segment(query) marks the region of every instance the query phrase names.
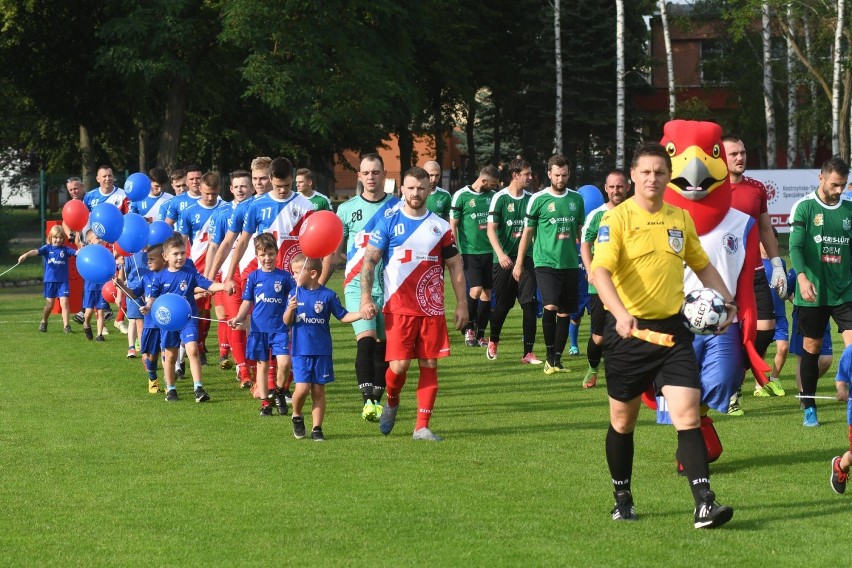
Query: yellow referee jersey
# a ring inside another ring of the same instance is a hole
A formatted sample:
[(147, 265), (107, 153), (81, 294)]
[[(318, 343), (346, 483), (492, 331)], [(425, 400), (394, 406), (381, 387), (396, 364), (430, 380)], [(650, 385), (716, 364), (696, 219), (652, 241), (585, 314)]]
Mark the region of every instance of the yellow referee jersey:
[(676, 314), (682, 306), (684, 295), (684, 262), (696, 271), (702, 270), (710, 262), (701, 245), (692, 219), (687, 211), (664, 202), (661, 211), (651, 214), (640, 207), (630, 198), (621, 205), (606, 212), (601, 220), (594, 248), (595, 252), (591, 268), (602, 267), (610, 272), (617, 291), (627, 311), (636, 318), (649, 319), (663, 319)]

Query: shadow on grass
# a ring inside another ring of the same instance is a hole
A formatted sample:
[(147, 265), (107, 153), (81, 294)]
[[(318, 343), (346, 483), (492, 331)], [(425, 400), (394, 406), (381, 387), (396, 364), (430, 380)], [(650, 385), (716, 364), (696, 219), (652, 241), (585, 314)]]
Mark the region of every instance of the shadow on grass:
[[(832, 454), (830, 449), (819, 448), (817, 449), (785, 453), (772, 453), (760, 455), (751, 455), (747, 458), (724, 461), (724, 455), (721, 461), (711, 464), (711, 473), (715, 474), (730, 473), (745, 469), (761, 468), (763, 467), (774, 468), (780, 465), (787, 466), (797, 464), (827, 463)], [(826, 472), (829, 469), (826, 464)]]

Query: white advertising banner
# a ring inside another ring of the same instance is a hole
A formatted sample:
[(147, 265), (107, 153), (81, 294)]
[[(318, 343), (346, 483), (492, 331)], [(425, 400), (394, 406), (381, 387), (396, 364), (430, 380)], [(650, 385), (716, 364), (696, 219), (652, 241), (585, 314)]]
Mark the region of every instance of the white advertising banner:
[(793, 204), (803, 196), (816, 190), (819, 182), (818, 177), (820, 169), (784, 169), (782, 170), (746, 170), (745, 175), (761, 182), (766, 186), (768, 197), (768, 212), (773, 226), (781, 233), (789, 233), (788, 218)]

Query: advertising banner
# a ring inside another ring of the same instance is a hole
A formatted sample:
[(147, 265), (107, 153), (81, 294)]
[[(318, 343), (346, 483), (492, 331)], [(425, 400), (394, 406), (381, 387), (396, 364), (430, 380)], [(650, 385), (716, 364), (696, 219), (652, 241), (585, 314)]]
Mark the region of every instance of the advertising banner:
[(787, 169), (783, 170), (746, 170), (745, 175), (761, 182), (766, 186), (768, 197), (768, 211), (773, 226), (781, 233), (789, 233), (788, 218), (793, 204), (803, 196), (816, 190), (819, 183), (819, 169)]

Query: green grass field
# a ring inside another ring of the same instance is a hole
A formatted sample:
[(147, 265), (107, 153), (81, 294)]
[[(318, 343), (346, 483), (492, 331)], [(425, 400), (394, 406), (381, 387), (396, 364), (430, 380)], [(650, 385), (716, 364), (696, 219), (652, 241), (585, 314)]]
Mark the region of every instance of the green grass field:
[[(161, 396), (148, 395), (141, 361), (124, 359), (127, 339), (111, 326), (106, 344), (87, 342), (76, 323), (74, 336), (63, 335), (58, 317), (52, 317), (47, 335), (36, 331), (42, 299), (38, 288), (0, 290), (2, 362), (0, 409), (0, 565), (152, 565), (481, 566), (826, 566), (844, 563), (852, 495), (837, 496), (829, 488), (829, 459), (848, 446), (844, 403), (819, 401), (821, 428), (805, 429), (794, 393), (793, 358), (781, 378), (789, 396), (771, 399), (744, 397), (745, 417), (714, 416), (726, 451), (712, 469), (712, 481), (719, 500), (736, 508), (734, 519), (721, 530), (703, 532), (692, 529), (692, 500), (686, 481), (674, 472), (675, 433), (671, 427), (655, 426), (652, 412), (643, 409), (637, 434), (633, 490), (640, 520), (635, 525), (611, 522), (612, 490), (603, 452), (608, 412), (604, 386), (582, 390), (585, 356), (567, 361), (572, 373), (548, 378), (539, 367), (520, 365), (520, 310), (511, 312), (497, 361), (486, 361), (483, 349), (464, 348), (459, 334), (452, 334), (454, 353), (439, 364), (440, 391), (431, 427), (447, 440), (441, 444), (413, 442), (416, 375), (410, 374), (395, 431), (387, 438), (361, 419), (353, 368), (355, 345), (349, 326), (334, 322), (336, 381), (330, 387), (325, 444), (293, 439), (290, 418), (260, 419), (256, 402), (238, 388), (232, 372), (206, 366), (204, 383), (213, 400), (202, 406), (191, 401), (189, 380), (178, 382), (183, 401), (167, 405)], [(833, 394), (834, 366), (820, 383), (820, 394)], [(580, 344), (585, 353), (586, 321)]]

